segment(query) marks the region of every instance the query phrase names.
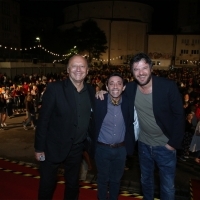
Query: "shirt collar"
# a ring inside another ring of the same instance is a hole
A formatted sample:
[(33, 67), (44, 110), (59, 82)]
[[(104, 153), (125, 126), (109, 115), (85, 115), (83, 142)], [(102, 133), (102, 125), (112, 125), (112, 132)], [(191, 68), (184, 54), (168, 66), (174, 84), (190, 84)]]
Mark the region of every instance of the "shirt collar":
[(118, 105), (115, 105), (114, 101), (113, 100), (111, 95), (109, 93), (108, 98), (108, 100), (109, 104), (113, 104), (112, 105), (117, 106), (121, 104), (122, 102), (122, 95), (121, 97), (117, 104)]

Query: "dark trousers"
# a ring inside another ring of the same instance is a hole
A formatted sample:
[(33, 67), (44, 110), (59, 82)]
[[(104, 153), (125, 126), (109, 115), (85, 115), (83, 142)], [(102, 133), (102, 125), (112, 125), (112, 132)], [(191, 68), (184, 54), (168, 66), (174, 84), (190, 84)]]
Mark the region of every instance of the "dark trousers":
[[(67, 200), (78, 200), (79, 192), (79, 178), (80, 166), (82, 159), (82, 154), (84, 146), (82, 142), (81, 144), (72, 145), (72, 147), (67, 157), (63, 162), (64, 166), (65, 173), (64, 174), (65, 182), (65, 186), (64, 199)], [(40, 180), (38, 198), (40, 200), (47, 200), (53, 199), (53, 195), (55, 188), (57, 180), (57, 173), (60, 163), (54, 163), (47, 160), (46, 160), (40, 163)]]
[(126, 159), (126, 151), (125, 146), (123, 146), (116, 148), (112, 148), (110, 147), (97, 144), (95, 158), (98, 174), (97, 173), (98, 193), (98, 199), (101, 200), (117, 200), (118, 198), (120, 186), (120, 181), (122, 176), (124, 172), (125, 163)]

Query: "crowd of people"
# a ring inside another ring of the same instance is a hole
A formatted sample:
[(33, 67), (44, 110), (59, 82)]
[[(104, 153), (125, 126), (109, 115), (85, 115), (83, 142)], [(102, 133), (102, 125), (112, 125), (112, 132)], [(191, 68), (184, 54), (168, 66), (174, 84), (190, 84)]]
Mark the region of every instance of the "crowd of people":
[[(156, 163), (160, 171), (161, 191), (161, 199), (174, 199), (175, 192), (174, 183), (176, 164), (176, 150), (181, 149), (179, 153), (181, 161), (186, 161), (191, 152), (197, 152), (195, 161), (200, 164), (200, 143), (196, 143), (200, 136), (200, 70), (196, 68), (179, 68), (171, 70), (153, 70), (152, 60), (146, 54), (138, 54), (132, 58), (130, 66), (93, 66), (89, 67), (85, 59), (77, 55), (70, 59), (67, 69), (59, 74), (51, 74), (41, 75), (35, 74), (29, 75), (25, 74), (17, 75), (12, 81), (4, 75), (0, 75), (1, 88), (0, 97), (1, 127), (7, 126), (6, 118), (26, 111), (26, 116), (23, 126), (26, 131), (28, 125), (36, 129), (35, 138), (35, 157), (40, 163), (40, 172), (41, 176), (38, 199), (51, 199), (53, 194), (56, 181), (56, 173), (60, 163), (64, 163), (66, 187), (64, 195), (66, 199), (78, 199), (78, 188), (79, 170), (83, 155), (87, 150), (85, 143), (90, 144), (89, 137), (95, 144), (90, 155), (95, 159), (98, 172), (98, 199), (107, 199), (107, 186), (109, 185), (110, 200), (117, 199), (119, 184), (125, 165), (126, 154), (134, 150), (136, 137), (130, 137), (132, 124), (137, 120), (140, 128), (134, 132), (139, 132), (138, 141), (138, 151), (142, 176), (141, 181), (144, 199), (153, 199), (153, 178), (154, 164)], [(91, 127), (93, 123), (91, 119), (95, 120), (98, 128)], [(109, 92), (104, 99), (104, 90)], [(116, 164), (120, 168), (115, 172)], [(88, 127), (92, 130), (93, 134), (88, 131)], [(114, 154), (117, 160), (111, 159)], [(36, 120), (36, 113), (40, 114)], [(137, 119), (134, 117), (137, 110)]]

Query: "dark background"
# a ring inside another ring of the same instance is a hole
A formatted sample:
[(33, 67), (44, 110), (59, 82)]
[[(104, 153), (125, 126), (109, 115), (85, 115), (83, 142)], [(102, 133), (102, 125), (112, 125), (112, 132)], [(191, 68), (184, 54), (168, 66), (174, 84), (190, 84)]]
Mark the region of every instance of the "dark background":
[[(26, 0), (28, 1), (19, 0), (20, 3), (21, 13), (22, 16), (41, 17), (45, 17), (49, 16), (54, 18), (55, 22), (55, 26), (59, 26), (59, 25), (63, 24), (64, 20), (63, 9), (67, 6), (79, 3), (89, 2), (95, 0), (81, 0), (83, 1), (77, 0)], [(147, 4), (153, 7), (154, 8), (152, 24), (152, 32), (162, 33), (170, 33), (174, 31), (175, 31), (177, 16), (178, 12), (177, 10), (178, 0), (125, 0), (127, 1), (143, 3)]]

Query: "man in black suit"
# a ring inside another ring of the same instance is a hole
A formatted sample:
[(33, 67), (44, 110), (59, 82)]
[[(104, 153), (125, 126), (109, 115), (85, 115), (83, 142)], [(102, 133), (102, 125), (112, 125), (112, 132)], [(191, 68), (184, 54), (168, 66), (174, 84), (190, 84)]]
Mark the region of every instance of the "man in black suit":
[[(49, 83), (43, 97), (43, 102), (39, 117), (35, 135), (35, 156), (36, 160), (40, 161), (40, 181), (38, 199), (52, 199), (54, 191), (56, 185), (57, 171), (60, 164), (63, 163), (65, 171), (64, 176), (66, 184), (65, 186), (64, 199), (77, 200), (79, 191), (79, 173), (84, 145), (87, 135), (88, 125), (89, 127), (90, 116), (93, 109), (94, 99), (95, 94), (92, 87), (83, 81), (88, 73), (88, 64), (85, 58), (79, 55), (76, 55), (70, 58), (67, 68), (67, 72), (69, 73), (69, 78), (63, 81)], [(44, 161), (41, 160), (45, 157)]]

